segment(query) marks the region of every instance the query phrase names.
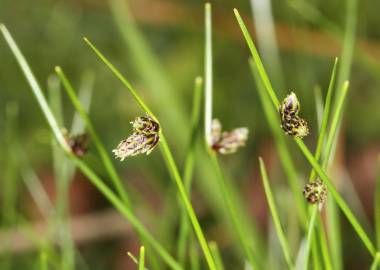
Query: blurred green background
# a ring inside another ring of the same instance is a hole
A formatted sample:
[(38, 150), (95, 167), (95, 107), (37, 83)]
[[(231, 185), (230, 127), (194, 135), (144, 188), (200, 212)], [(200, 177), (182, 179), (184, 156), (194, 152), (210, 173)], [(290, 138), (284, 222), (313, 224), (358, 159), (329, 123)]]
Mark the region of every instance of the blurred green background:
[[(268, 231), (268, 214), (259, 176), (257, 158), (260, 154), (265, 158), (285, 204), (293, 203), (287, 193), (276, 151), (248, 65), (249, 54), (231, 9), (238, 8), (247, 21), (254, 22), (250, 27), (278, 95), (282, 98), (290, 91), (296, 92), (302, 104), (302, 115), (310, 122), (311, 134), (305, 141), (313, 150), (318, 132), (314, 89), (319, 86), (325, 96), (334, 58), (341, 57), (348, 22), (354, 49), (346, 48), (346, 53), (352, 53), (352, 63), (348, 62), (350, 89), (338, 145), (335, 164), (346, 180), (351, 178), (364, 210), (360, 212), (370, 228), (373, 214), (373, 194), (377, 155), (380, 148), (380, 29), (380, 2), (373, 0), (348, 1), (284, 0), (265, 1), (253, 0), (253, 14), (250, 0), (226, 1), (212, 1), (213, 10), (214, 115), (221, 120), (226, 129), (242, 126), (250, 128), (250, 136), (247, 147), (237, 154), (222, 158), (223, 166), (262, 232)], [(109, 152), (130, 132), (130, 121), (142, 114), (126, 90), (84, 44), (82, 37), (86, 36), (95, 43), (132, 83), (157, 113), (167, 131), (169, 144), (174, 147), (176, 159), (181, 169), (189, 137), (194, 78), (204, 73), (204, 1), (164, 0), (95, 1), (0, 0), (0, 21), (8, 27), (26, 57), (47, 96), (47, 80), (52, 74), (56, 65), (61, 66), (76, 87), (93, 79), (93, 97), (89, 114)], [(16, 242), (30, 244), (28, 248), (13, 247), (7, 252), (5, 240), (0, 239), (0, 269), (34, 269), (40, 246), (32, 243), (28, 234), (43, 238), (44, 233), (34, 231), (35, 225), (43, 219), (22, 180), (20, 159), (25, 159), (36, 173), (51, 200), (56, 197), (52, 159), (51, 135), (44, 118), (20, 70), (4, 40), (0, 38), (0, 196), (2, 201), (0, 237), (6, 239), (21, 226), (28, 227)], [(177, 218), (175, 190), (158, 151), (148, 157), (138, 157), (115, 163), (119, 171), (131, 188), (134, 200), (145, 223), (169, 248), (176, 241), (175, 234)], [(137, 252), (139, 243), (135, 235), (127, 230), (104, 226), (103, 235), (92, 234), (83, 240), (78, 232), (78, 269), (135, 269), (125, 251)], [(223, 232), (223, 220), (218, 213), (220, 196), (210, 182), (203, 168), (195, 176), (193, 200), (209, 237), (218, 241), (229, 266), (237, 259), (231, 254), (229, 238)], [(103, 216), (109, 208), (108, 204), (80, 174), (76, 174), (71, 186), (69, 198), (72, 220), (85, 216), (106, 224), (124, 223), (117, 215)], [(343, 242), (346, 247), (344, 257), (347, 270), (370, 260), (363, 251), (350, 244), (359, 241), (348, 233), (351, 229), (343, 223)], [(306, 179), (310, 167), (299, 153), (294, 151), (300, 176)], [(63, 94), (63, 107), (66, 127), (70, 127), (74, 109)], [(86, 159), (101, 175), (105, 175), (90, 145), (90, 152)], [(17, 140), (24, 156), (11, 158), (9, 154), (13, 140)], [(18, 107), (18, 114), (12, 129), (5, 113), (13, 106)], [(9, 195), (14, 193), (15, 218), (7, 218)], [(350, 202), (357, 203), (346, 191), (344, 180), (338, 179), (337, 184)], [(274, 30), (275, 43), (271, 42), (271, 25)], [(7, 179), (13, 179), (12, 185), (7, 184)], [(355, 259), (349, 254), (358, 254)]]

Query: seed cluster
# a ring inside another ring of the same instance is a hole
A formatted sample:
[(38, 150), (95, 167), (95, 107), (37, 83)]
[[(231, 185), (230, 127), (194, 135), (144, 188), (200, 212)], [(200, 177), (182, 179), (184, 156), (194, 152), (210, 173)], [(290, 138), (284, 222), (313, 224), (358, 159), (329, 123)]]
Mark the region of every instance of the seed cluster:
[(73, 154), (78, 157), (82, 157), (86, 154), (88, 150), (88, 146), (90, 141), (90, 137), (88, 133), (82, 133), (74, 135), (70, 134), (69, 133), (64, 127), (62, 130), (63, 135)]
[(300, 104), (296, 95), (292, 92), (291, 94), (286, 97), (280, 106), (279, 111), (281, 119), (281, 127), (286, 134), (298, 138), (303, 138), (309, 134), (309, 130), (307, 122), (302, 118), (298, 116), (300, 109)]
[(237, 128), (231, 131), (226, 131), (222, 132), (222, 127), (220, 121), (217, 119), (213, 119), (211, 129), (211, 148), (216, 152), (222, 154), (228, 154), (235, 153), (239, 147), (244, 146), (248, 137), (249, 130), (243, 127), (241, 128)]
[(318, 203), (319, 204), (323, 204), (326, 199), (328, 191), (326, 185), (320, 180), (316, 180), (316, 181), (308, 183), (304, 188), (303, 193), (305, 197), (309, 203), (314, 204)]
[(133, 133), (127, 138), (121, 141), (117, 147), (113, 151), (116, 157), (123, 161), (126, 157), (146, 153), (148, 156), (159, 142), (159, 134), (160, 128), (159, 124), (147, 115), (148, 116), (137, 117), (132, 123)]

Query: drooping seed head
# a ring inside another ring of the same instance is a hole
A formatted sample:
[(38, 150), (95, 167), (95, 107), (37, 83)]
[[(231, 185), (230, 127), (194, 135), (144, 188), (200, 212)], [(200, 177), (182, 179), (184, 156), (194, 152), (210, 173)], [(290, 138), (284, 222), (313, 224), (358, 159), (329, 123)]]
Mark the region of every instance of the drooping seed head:
[(211, 138), (212, 143), (211, 148), (216, 152), (222, 154), (228, 154), (235, 153), (239, 147), (244, 146), (248, 138), (249, 130), (244, 127), (235, 129), (231, 131), (224, 131), (222, 134), (222, 128), (220, 123), (218, 119), (215, 119), (212, 121)]
[(211, 132), (210, 136), (211, 146), (213, 146), (215, 144), (219, 141), (220, 141), (222, 133), (222, 127), (220, 121), (217, 119), (213, 119), (211, 125)]
[(116, 148), (112, 151), (115, 155), (118, 158), (122, 161), (127, 157), (136, 155), (146, 153), (147, 155), (151, 153), (159, 141), (159, 134), (148, 134), (138, 133), (134, 133), (126, 139), (122, 140)]
[(133, 130), (133, 134), (126, 139), (122, 140), (116, 148), (112, 151), (116, 157), (121, 159), (122, 162), (126, 157), (145, 153), (148, 155), (150, 154), (158, 143), (160, 138), (159, 135), (160, 128), (159, 123), (153, 120), (153, 118), (148, 115), (146, 116), (136, 117), (134, 121), (131, 122)]
[(323, 204), (326, 199), (328, 191), (326, 186), (322, 181), (318, 179), (318, 180), (309, 183), (305, 185), (303, 192), (304, 195), (307, 200), (310, 204)]

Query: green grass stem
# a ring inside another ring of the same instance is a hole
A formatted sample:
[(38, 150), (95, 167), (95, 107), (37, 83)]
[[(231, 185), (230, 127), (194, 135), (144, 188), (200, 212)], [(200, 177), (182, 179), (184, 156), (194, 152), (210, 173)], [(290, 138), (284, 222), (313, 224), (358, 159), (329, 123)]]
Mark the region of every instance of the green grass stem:
[(223, 270), (225, 269), (223, 263), (217, 243), (213, 241), (210, 241), (209, 244), (209, 246), (213, 256), (216, 263), (217, 267), (218, 270)]
[(21, 52), (19, 50), (16, 44), (4, 25), (0, 26), (1, 31), (5, 37), (8, 44), (15, 57), (26, 77), (41, 109), (49, 125), (59, 144), (66, 154), (68, 158), (74, 162), (74, 163), (88, 179), (111, 203), (131, 224), (139, 234), (143, 236), (152, 246), (154, 249), (171, 268), (175, 270), (181, 270), (183, 269), (160, 244), (146, 229), (142, 224), (125, 204), (124, 202), (120, 200), (110, 188), (105, 184), (103, 180), (96, 175), (90, 167), (88, 167), (86, 163), (72, 154), (60, 130), (52, 112), (44, 96), (42, 91), (35, 78), (30, 68)]
[(209, 146), (211, 142), (211, 126), (213, 115), (212, 117), (213, 93), (213, 79), (212, 56), (212, 17), (211, 12), (212, 12), (210, 3), (206, 3), (205, 6), (205, 65), (204, 63), (205, 69), (205, 131), (205, 141)]
[(379, 154), (378, 161), (378, 170), (376, 178), (375, 186), (374, 207), (374, 213), (375, 227), (376, 241), (377, 249), (380, 250), (380, 156)]
[(266, 171), (264, 162), (260, 156), (259, 160), (260, 164), (260, 170), (262, 178), (265, 193), (275, 227), (277, 235), (279, 239), (283, 254), (286, 262), (288, 266), (288, 269), (294, 269), (294, 265), (292, 261), (288, 244), (281, 223), (273, 195), (269, 182), (267, 173)]
[(140, 270), (145, 270), (145, 249), (143, 245), (140, 249), (139, 261), (138, 268)]
[(249, 234), (245, 226), (241, 222), (241, 214), (236, 207), (235, 203), (228, 184), (224, 174), (221, 168), (218, 158), (216, 154), (210, 152), (210, 157), (214, 168), (217, 174), (218, 178), (219, 189), (221, 190), (226, 206), (227, 211), (234, 230), (237, 236), (240, 245), (247, 259), (254, 269), (260, 269), (259, 267), (258, 260), (253, 251), (255, 249), (257, 249), (255, 242), (250, 242), (247, 236)]
[[(199, 132), (200, 123), (202, 94), (203, 90), (202, 87), (203, 83), (201, 77), (197, 77), (195, 80), (193, 103), (191, 122), (191, 129), (190, 142), (188, 148), (186, 152), (184, 169), (183, 170), (183, 179), (186, 192), (190, 197), (193, 175), (194, 171), (195, 151), (197, 139)], [(180, 219), (177, 251), (178, 257), (179, 262), (183, 265), (185, 264), (186, 256), (186, 248), (188, 241), (190, 229), (190, 225), (187, 216), (186, 211), (181, 211), (181, 215)]]
[[(215, 270), (216, 268), (215, 263), (212, 257), (204, 235), (194, 210), (189, 199), (184, 186), (183, 182), (176, 165), (172, 154), (165, 137), (162, 128), (160, 134), (160, 144), (163, 155), (166, 162), (167, 167), (171, 175), (177, 186), (179, 194), (181, 198), (190, 219), (207, 262), (210, 269)], [(89, 40), (85, 38), (85, 41), (95, 53), (106, 65), (122, 83), (128, 90), (131, 93), (135, 100), (145, 112), (158, 121), (156, 117), (148, 107), (143, 101), (129, 82), (105, 57)]]
[[(326, 184), (331, 194), (353, 227), (363, 243), (371, 254), (373, 256), (375, 255), (376, 251), (375, 247), (366, 233), (346, 203), (335, 188), (331, 181), (320, 165), (318, 163), (302, 140), (303, 139), (296, 138), (295, 141), (301, 151), (317, 173)], [(274, 91), (267, 75), (258, 53), (255, 47), (252, 39), (244, 23), (237, 10), (235, 9), (234, 11), (240, 27), (246, 40), (255, 62), (257, 66), (259, 74), (268, 94), (271, 98), (275, 108), (279, 108), (279, 102), (277, 97)]]
[[(316, 150), (314, 155), (316, 160), (319, 161), (321, 156), (322, 151), (326, 136), (328, 123), (330, 112), (332, 97), (336, 75), (338, 60), (338, 58), (335, 58), (335, 59), (331, 75), (329, 84), (325, 101), (321, 126), (318, 138)], [(313, 168), (309, 177), (309, 181), (311, 181), (316, 178), (315, 177), (315, 172)]]

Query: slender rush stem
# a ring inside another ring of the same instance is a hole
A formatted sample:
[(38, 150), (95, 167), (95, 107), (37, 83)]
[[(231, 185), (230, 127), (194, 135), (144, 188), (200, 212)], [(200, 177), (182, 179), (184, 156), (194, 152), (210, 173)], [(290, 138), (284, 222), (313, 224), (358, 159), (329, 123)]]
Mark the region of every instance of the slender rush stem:
[(209, 241), (209, 246), (214, 258), (217, 265), (217, 269), (219, 270), (223, 270), (225, 269), (223, 263), (220, 253), (219, 249), (216, 242), (212, 241), (210, 243)]
[(184, 270), (146, 229), (143, 225), (131, 211), (113, 192), (104, 182), (104, 181), (95, 174), (92, 169), (87, 166), (83, 161), (75, 156), (67, 144), (59, 128), (56, 120), (46, 100), (40, 87), (24, 57), (18, 48), (16, 44), (4, 25), (0, 25), (0, 30), (6, 38), (6, 40), (11, 50), (20, 66), (28, 81), (40, 107), (58, 143), (69, 159), (73, 161), (74, 163), (88, 179), (111, 203), (131, 224), (137, 232), (141, 235), (151, 244), (154, 249), (169, 266), (174, 270)]
[[(205, 256), (208, 265), (211, 270), (215, 270), (215, 263), (213, 259), (200, 225), (190, 201), (188, 197), (180, 175), (169, 147), (166, 141), (162, 127), (160, 133), (161, 149), (168, 169), (171, 175), (177, 186), (179, 194), (186, 209), (189, 217), (192, 223), (193, 227)], [(85, 41), (95, 53), (106, 65), (122, 83), (128, 90), (131, 93), (135, 100), (145, 112), (158, 121), (157, 117), (153, 113), (144, 102), (129, 82), (111, 63), (89, 40), (85, 38)]]
[(379, 154), (378, 161), (378, 173), (376, 178), (375, 187), (375, 194), (374, 209), (375, 223), (375, 227), (376, 241), (377, 249), (380, 250), (380, 156)]
[[(335, 59), (332, 71), (328, 88), (325, 102), (322, 121), (317, 144), (316, 150), (314, 155), (316, 160), (319, 161), (322, 151), (328, 124), (329, 117), (332, 98), (332, 94), (333, 92), (336, 75), (337, 64), (338, 62), (338, 58), (335, 58)], [(309, 177), (309, 181), (312, 181), (315, 177), (315, 172), (313, 168), (312, 170)]]
[(86, 43), (95, 53), (106, 65), (112, 72), (128, 89), (136, 101), (146, 113), (157, 120), (157, 118), (153, 113), (147, 106), (140, 97), (129, 82), (120, 72), (97, 48), (86, 38), (83, 39)]
[[(196, 144), (199, 132), (200, 123), (202, 92), (202, 77), (197, 77), (195, 81), (192, 113), (191, 124), (191, 128), (190, 143), (186, 152), (185, 163), (183, 173), (183, 179), (186, 192), (190, 196), (191, 192), (191, 188), (193, 176), (194, 166), (194, 157)], [(182, 266), (185, 264), (186, 254), (186, 245), (190, 230), (190, 226), (189, 221), (187, 217), (186, 211), (181, 211), (181, 214), (179, 227), (178, 248), (177, 246), (178, 259)]]
[(223, 172), (220, 165), (217, 157), (215, 153), (210, 152), (210, 157), (215, 170), (218, 175), (218, 183), (224, 200), (227, 207), (227, 210), (232, 221), (233, 227), (236, 232), (239, 241), (242, 248), (243, 248), (244, 254), (254, 269), (260, 269), (254, 255), (251, 245), (255, 244), (249, 242), (247, 236), (248, 234), (245, 229), (241, 224), (239, 214), (236, 208), (228, 186)]
[(269, 183), (268, 176), (266, 171), (264, 162), (260, 156), (259, 160), (260, 164), (260, 170), (264, 187), (265, 192), (267, 200), (271, 213), (277, 234), (278, 237), (282, 248), (283, 253), (289, 269), (294, 269), (294, 266), (291, 258), (290, 253), (289, 247), (285, 236), (277, 210), (271, 188)]
[[(324, 181), (328, 188), (330, 192), (345, 215), (368, 250), (372, 256), (375, 256), (376, 250), (372, 242), (348, 206), (335, 188), (331, 181), (327, 175), (322, 168), (315, 159), (309, 150), (300, 138), (295, 138), (294, 140), (306, 158), (320, 177)], [(261, 60), (248, 31), (238, 11), (235, 8), (234, 12), (252, 55), (255, 62), (258, 68), (259, 74), (268, 94), (271, 98), (275, 108), (279, 108), (279, 101), (276, 95), (270, 82)]]
[(304, 198), (300, 190), (300, 186), (299, 179), (296, 168), (286, 143), (285, 138), (280, 127), (277, 123), (278, 119), (278, 114), (275, 110), (271, 105), (271, 101), (264, 88), (261, 82), (257, 76), (257, 68), (251, 58), (249, 62), (253, 77), (256, 83), (257, 90), (268, 122), (272, 133), (274, 137), (280, 159), (283, 169), (296, 202), (296, 206), (300, 222), (305, 231), (307, 229), (308, 217), (306, 203)]
[(213, 93), (212, 64), (212, 31), (211, 8), (211, 4), (206, 2), (205, 7), (205, 139), (207, 144), (210, 145), (211, 141), (211, 134), (212, 112), (212, 101)]
[(194, 210), (188, 197), (180, 175), (177, 167), (164, 135), (161, 130), (160, 139), (160, 144), (164, 158), (165, 158), (166, 164), (176, 184), (181, 198), (187, 212), (190, 220), (193, 226), (194, 230), (204, 254), (209, 267), (212, 270), (216, 270), (216, 265), (214, 261), (202, 230), (199, 222), (197, 218)]
[(144, 270), (145, 268), (145, 249), (143, 245), (140, 249), (140, 253), (139, 260), (138, 269), (140, 270)]
[(308, 269), (308, 262), (311, 244), (313, 240), (313, 235), (316, 218), (319, 212), (318, 210), (318, 206), (316, 205), (312, 207), (312, 212), (311, 216), (307, 233), (307, 237), (305, 249), (304, 254), (304, 262), (303, 269), (307, 270)]
[(377, 253), (373, 262), (370, 268), (370, 270), (378, 270), (378, 269), (380, 265), (380, 252), (377, 252)]
[(130, 200), (128, 195), (123, 185), (122, 181), (118, 175), (114, 166), (110, 158), (93, 125), (87, 113), (82, 105), (79, 100), (72, 85), (69, 81), (61, 68), (57, 66), (55, 70), (65, 89), (75, 108), (81, 116), (93, 141), (103, 163), (119, 195), (129, 208), (131, 205)]
[(58, 141), (66, 151), (69, 151), (69, 147), (65, 139), (60, 130), (60, 128), (54, 118), (53, 114), (50, 113), (49, 106), (43, 94), (37, 81), (36, 81), (32, 71), (29, 66), (21, 52), (4, 24), (0, 24), (0, 29), (11, 50), (15, 57), (32, 89), (35, 96), (42, 110), (46, 117), (47, 122), (54, 133)]

